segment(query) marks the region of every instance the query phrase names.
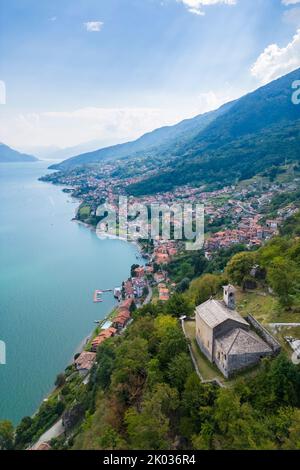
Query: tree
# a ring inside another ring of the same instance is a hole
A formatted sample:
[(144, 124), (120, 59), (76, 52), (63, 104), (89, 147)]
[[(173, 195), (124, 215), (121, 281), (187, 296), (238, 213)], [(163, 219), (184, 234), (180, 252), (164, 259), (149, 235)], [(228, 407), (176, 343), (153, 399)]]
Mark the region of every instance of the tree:
[(177, 321), (176, 318), (175, 318), (170, 315), (160, 315), (154, 320), (155, 332), (156, 336), (160, 339), (164, 337), (167, 333), (167, 332), (171, 330), (178, 329)]
[[(154, 333), (155, 328), (154, 327), (154, 322), (152, 317), (151, 314), (147, 313), (146, 312), (145, 316), (138, 316), (136, 320), (132, 323), (130, 327), (127, 331), (128, 338), (136, 338), (137, 336), (143, 338), (147, 340), (150, 340)], [(138, 309), (137, 312), (138, 312), (142, 309)]]
[(139, 264), (133, 264), (131, 267), (131, 277), (135, 277), (136, 276), (135, 271), (138, 267), (139, 269)]
[(194, 372), (190, 374), (186, 381), (182, 398), (182, 403), (186, 414), (193, 418), (193, 420), (196, 426), (200, 426), (201, 423), (200, 418), (200, 409), (204, 407), (209, 407), (214, 405), (217, 395), (217, 388), (211, 384), (202, 384), (199, 379), (198, 375)]
[(260, 249), (258, 253), (259, 259), (259, 263), (264, 267), (268, 268), (272, 262), (276, 257), (279, 257), (289, 249), (290, 245), (290, 241), (283, 237), (276, 237), (268, 242), (267, 244)]
[(212, 449), (212, 444), (214, 432), (214, 427), (212, 423), (207, 422), (205, 423), (204, 423), (201, 429), (201, 433), (198, 435), (193, 435), (192, 439), (193, 449), (200, 450), (208, 450)]
[(286, 308), (290, 308), (293, 303), (293, 294), (295, 294), (295, 282), (299, 276), (296, 269), (293, 265), (292, 261), (282, 257), (276, 257), (273, 261), (271, 265), (268, 270), (267, 278), (270, 285), (279, 298), (281, 305)]
[(127, 448), (126, 442), (125, 441), (112, 426), (107, 425), (104, 429), (102, 433), (100, 438), (98, 440), (98, 444), (101, 450), (123, 450)]
[(157, 384), (153, 391), (146, 396), (142, 404), (142, 410), (139, 412), (132, 408), (127, 411), (125, 415), (125, 422), (127, 426), (127, 431), (131, 447), (136, 450), (162, 450), (170, 447), (169, 435), (170, 423), (169, 417), (177, 408), (179, 404), (178, 395), (176, 389), (173, 389), (166, 384)]
[(151, 392), (146, 393), (145, 398), (145, 403), (152, 407), (153, 411), (158, 410), (165, 414), (167, 417), (171, 417), (171, 416), (177, 409), (179, 405), (179, 398), (177, 389), (165, 383), (158, 383)]
[(163, 334), (160, 332), (158, 348), (158, 354), (157, 354), (162, 370), (165, 370), (174, 357), (180, 353), (188, 351), (187, 343), (182, 331), (175, 322), (175, 326), (171, 327), (165, 330)]
[(15, 442), (16, 446), (21, 447), (31, 442), (31, 440), (34, 435), (33, 424), (33, 419), (30, 417), (24, 417), (21, 421), (19, 425), (17, 426), (16, 431)]
[(226, 273), (231, 281), (236, 284), (244, 288), (244, 284), (245, 280), (249, 278), (250, 272), (252, 268), (255, 263), (256, 258), (256, 254), (252, 252), (242, 252), (237, 254), (231, 259), (227, 265), (226, 269)]
[(147, 376), (147, 364), (149, 360), (148, 343), (145, 339), (138, 337), (132, 339), (124, 340), (118, 348), (116, 352), (116, 358), (113, 372), (111, 378), (112, 389), (116, 392), (120, 401), (125, 404), (132, 404), (137, 402), (141, 397)]
[(279, 406), (296, 407), (300, 405), (300, 369), (290, 361), (284, 354), (280, 354), (276, 359), (272, 361), (269, 369), (265, 377), (265, 383), (270, 396), (274, 398), (273, 406), (276, 410)]
[(188, 290), (190, 283), (190, 279), (188, 278), (184, 278), (177, 284), (176, 288), (176, 292), (181, 293), (186, 292), (184, 291)]
[(212, 296), (216, 295), (220, 286), (221, 277), (211, 274), (207, 274), (203, 276), (194, 284), (193, 289), (196, 293), (194, 295), (196, 305), (201, 304), (206, 301)]
[(185, 262), (180, 263), (180, 268), (178, 273), (177, 274), (176, 279), (190, 278), (190, 279), (194, 277), (195, 272), (193, 266), (187, 261), (183, 261)]
[(170, 382), (171, 386), (175, 387), (179, 392), (183, 391), (185, 383), (188, 377), (193, 371), (193, 369), (190, 356), (186, 353), (182, 352), (174, 357), (171, 361), (169, 365), (167, 375)]
[(190, 317), (193, 313), (193, 307), (189, 301), (181, 294), (177, 293), (175, 293), (166, 304), (166, 312), (171, 315), (178, 317), (185, 315)]
[(13, 449), (14, 445), (14, 429), (12, 424), (10, 421), (4, 420), (5, 421), (0, 421), (0, 450), (9, 450)]
[(261, 450), (266, 449), (273, 450), (276, 448), (275, 444), (272, 440), (273, 436), (266, 423), (253, 409), (249, 403), (242, 403), (239, 396), (233, 390), (227, 389), (223, 389), (219, 392), (219, 396), (216, 401), (216, 405), (214, 413), (214, 418), (216, 426), (216, 436), (214, 436), (214, 448), (228, 450)]
[(164, 379), (163, 373), (160, 369), (160, 367), (159, 360), (155, 357), (150, 360), (147, 367), (147, 385), (150, 390), (158, 383), (162, 383)]
[(146, 406), (144, 410), (140, 413), (133, 409), (132, 408), (127, 411), (125, 415), (125, 422), (127, 426), (127, 431), (131, 448), (135, 450), (163, 450), (169, 448), (170, 444), (168, 439), (169, 427), (169, 419), (160, 412), (154, 414), (151, 408)]
[(200, 253), (196, 253), (192, 258), (192, 262), (194, 266), (195, 275), (198, 276), (202, 275), (207, 267), (208, 265), (208, 261), (205, 256), (202, 250)]
[(107, 389), (109, 387), (114, 366), (115, 354), (112, 345), (106, 341), (98, 348), (97, 355), (97, 362), (98, 366), (96, 370), (92, 374), (91, 381), (95, 380), (98, 385), (103, 389)]
[(55, 382), (55, 386), (59, 388), (63, 386), (65, 383), (65, 374), (63, 373), (61, 373), (57, 375)]
[(292, 421), (288, 430), (288, 437), (285, 438), (282, 447), (282, 449), (287, 450), (300, 450), (300, 410), (298, 409), (296, 410), (295, 410), (291, 421)]

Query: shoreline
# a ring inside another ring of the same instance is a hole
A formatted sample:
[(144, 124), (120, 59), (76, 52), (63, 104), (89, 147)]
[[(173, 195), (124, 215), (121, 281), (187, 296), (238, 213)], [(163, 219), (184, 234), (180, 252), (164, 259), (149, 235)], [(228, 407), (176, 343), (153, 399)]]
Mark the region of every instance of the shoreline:
[[(75, 348), (72, 356), (66, 364), (65, 368), (62, 370), (57, 372), (57, 375), (61, 373), (65, 373), (65, 370), (74, 363), (74, 356), (83, 352), (86, 346), (92, 338), (98, 328), (101, 328), (107, 322), (111, 320), (111, 316), (118, 306), (118, 301), (112, 309), (105, 313), (105, 317), (99, 321), (99, 322), (90, 332), (86, 337), (82, 339), (80, 343)], [(39, 405), (35, 411), (32, 415), (33, 418), (39, 411), (41, 405), (49, 400), (53, 394), (58, 389), (55, 385), (45, 396), (41, 401)], [(120, 240), (125, 242), (134, 244), (138, 250), (140, 256), (143, 257), (143, 253), (142, 246), (136, 241), (132, 241), (124, 239), (117, 237), (110, 236), (105, 238)], [(75, 217), (69, 220), (78, 224), (96, 233), (96, 227), (92, 226), (92, 225), (79, 220)], [(78, 203), (78, 199), (72, 196), (74, 203)], [(77, 214), (80, 206), (80, 202), (75, 213)], [(62, 186), (61, 184), (56, 186)]]
[[(103, 236), (103, 240), (107, 239), (114, 240), (118, 240), (130, 243), (136, 246), (139, 252), (139, 253), (143, 258), (144, 252), (141, 243), (136, 240), (128, 240), (128, 239), (112, 235), (108, 235), (104, 237)], [(74, 218), (70, 221), (77, 223), (77, 224), (82, 226), (91, 230), (92, 232), (97, 233), (97, 231), (96, 227), (92, 225), (82, 221), (75, 218)]]
[[(81, 354), (95, 333), (97, 329), (102, 327), (106, 322), (111, 320), (111, 316), (115, 310), (118, 304), (118, 302), (111, 310), (106, 313), (104, 318), (96, 325), (86, 337), (81, 340), (74, 350), (72, 357), (66, 364), (65, 368), (61, 371), (57, 371), (57, 375), (61, 373), (65, 373), (65, 370), (74, 363), (74, 356), (77, 354)], [(65, 195), (71, 197), (75, 203), (79, 205), (75, 208), (75, 216), (69, 221), (75, 223), (88, 229), (95, 233), (96, 233), (96, 227), (92, 225), (82, 221), (76, 218), (82, 201), (78, 198), (74, 197), (71, 193), (66, 193), (65, 191)], [(103, 238), (106, 238), (124, 241), (125, 242), (134, 244), (137, 249), (139, 255), (143, 260), (143, 248), (139, 242), (135, 240), (130, 240), (119, 238), (121, 237), (108, 236)], [(49, 400), (52, 395), (56, 391), (57, 387), (54, 386), (45, 396), (40, 403), (36, 410), (32, 416), (34, 416), (38, 413), (40, 408), (42, 404)], [(61, 187), (61, 191), (64, 192), (65, 185), (57, 184), (51, 182), (45, 181), (38, 179), (43, 183), (48, 184), (52, 184)], [(130, 272), (130, 266), (129, 269)]]

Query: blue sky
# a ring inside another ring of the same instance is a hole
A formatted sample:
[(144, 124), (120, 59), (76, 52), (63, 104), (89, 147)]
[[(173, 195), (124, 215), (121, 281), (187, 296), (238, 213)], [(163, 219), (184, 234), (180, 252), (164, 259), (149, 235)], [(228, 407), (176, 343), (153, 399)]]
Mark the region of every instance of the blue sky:
[(300, 65), (300, 0), (41, 0), (0, 0), (0, 79), (6, 84), (6, 104), (0, 106), (0, 140), (18, 148), (46, 145), (69, 146), (95, 139), (112, 142), (136, 137), (145, 131), (206, 111), (259, 86)]

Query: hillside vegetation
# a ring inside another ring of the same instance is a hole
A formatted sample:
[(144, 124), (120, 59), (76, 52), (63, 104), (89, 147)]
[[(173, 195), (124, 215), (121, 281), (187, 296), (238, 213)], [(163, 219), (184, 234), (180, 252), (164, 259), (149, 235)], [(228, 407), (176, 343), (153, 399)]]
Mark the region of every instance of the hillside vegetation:
[[(226, 112), (219, 116), (186, 145), (185, 141), (175, 153), (177, 157), (169, 168), (166, 162), (164, 171), (140, 183), (135, 184), (128, 188), (128, 192), (136, 196), (171, 190), (174, 187), (188, 183), (195, 184), (206, 184), (210, 187), (216, 188), (242, 180), (248, 179), (269, 169), (283, 164), (287, 162), (299, 162), (300, 128), (300, 107), (293, 104), (291, 100), (292, 91), (291, 86), (293, 81), (299, 78), (300, 71), (297, 70), (237, 100)], [(170, 155), (175, 154), (170, 148)]]
[[(255, 252), (239, 251), (228, 258), (228, 253), (223, 252), (219, 266), (213, 261), (205, 266), (202, 253), (193, 254), (194, 269), (203, 270), (203, 274), (188, 282), (165, 303), (150, 304), (133, 312), (134, 321), (122, 334), (103, 343), (97, 351), (97, 363), (94, 367), (88, 385), (83, 385), (80, 378), (71, 366), (56, 381), (57, 388), (48, 403), (43, 404), (34, 418), (24, 418), (15, 432), (9, 422), (0, 423), (0, 444), (2, 448), (23, 448), (28, 446), (63, 413), (68, 413), (70, 425), (67, 429), (67, 438), (63, 436), (52, 441), (52, 448), (64, 449), (300, 449), (300, 366), (293, 365), (286, 353), (287, 347), (278, 358), (264, 359), (260, 367), (249, 374), (244, 374), (227, 383), (225, 388), (220, 388), (213, 384), (203, 384), (195, 373), (188, 349), (188, 344), (181, 328), (179, 318), (182, 314), (193, 315), (194, 306), (206, 300), (212, 295), (219, 296), (222, 283), (230, 281), (241, 287), (238, 296), (238, 307), (242, 314), (257, 304), (261, 321), (274, 321), (274, 316), (280, 314), (281, 320), (299, 317), (300, 231), (300, 214), (287, 220), (282, 229), (281, 234)], [(259, 292), (267, 291), (270, 286), (275, 293), (264, 298)], [(251, 294), (244, 290), (251, 280)], [(254, 262), (256, 266), (255, 277), (252, 271)], [(183, 263), (188, 263), (189, 258), (185, 258)], [(255, 291), (253, 282), (257, 283)]]
[(190, 119), (187, 119), (173, 126), (167, 126), (157, 129), (142, 136), (138, 139), (134, 141), (108, 147), (91, 152), (75, 156), (60, 163), (51, 166), (50, 169), (64, 170), (71, 170), (79, 166), (94, 164), (126, 158), (133, 158), (141, 156), (145, 158), (162, 158), (167, 157), (170, 147), (174, 150), (182, 145), (183, 141), (187, 143), (197, 135), (200, 131), (205, 129), (213, 120), (227, 111), (234, 103), (228, 103), (217, 110), (200, 115)]
[[(203, 185), (213, 189), (251, 178), (256, 175), (265, 173), (288, 163), (299, 163), (300, 127), (300, 107), (292, 104), (292, 83), (299, 78), (299, 69), (259, 89), (223, 106), (217, 110), (183, 121), (174, 126), (164, 127), (144, 135), (135, 141), (106, 148), (74, 157), (51, 167), (68, 172), (77, 167), (101, 164), (102, 162), (117, 161), (124, 159), (132, 164), (136, 163), (135, 170), (151, 163), (152, 175), (130, 186), (126, 190), (130, 195), (138, 196), (167, 191), (184, 184)], [(116, 170), (116, 176), (126, 177), (126, 164), (122, 169)]]

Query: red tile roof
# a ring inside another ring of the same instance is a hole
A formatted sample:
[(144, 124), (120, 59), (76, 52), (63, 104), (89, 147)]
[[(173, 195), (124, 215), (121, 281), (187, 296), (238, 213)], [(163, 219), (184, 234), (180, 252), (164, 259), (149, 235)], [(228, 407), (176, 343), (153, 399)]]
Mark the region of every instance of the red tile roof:
[(90, 370), (92, 367), (96, 359), (96, 354), (92, 352), (87, 352), (85, 351), (80, 354), (80, 355), (75, 361), (76, 368), (79, 370)]

